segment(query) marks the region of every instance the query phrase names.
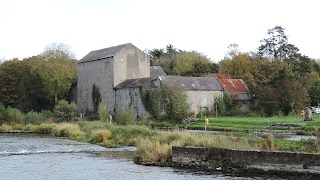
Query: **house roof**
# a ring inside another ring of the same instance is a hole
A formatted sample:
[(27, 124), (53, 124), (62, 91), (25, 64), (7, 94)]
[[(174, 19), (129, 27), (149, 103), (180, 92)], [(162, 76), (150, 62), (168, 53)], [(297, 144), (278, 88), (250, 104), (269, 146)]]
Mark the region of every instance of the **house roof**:
[(241, 79), (219, 79), (220, 83), (221, 83), (225, 90), (226, 91), (232, 93), (250, 93), (250, 92), (244, 81)]
[(166, 74), (163, 69), (159, 66), (151, 66), (150, 69), (150, 76), (153, 77), (166, 76)]
[(114, 46), (107, 48), (91, 51), (91, 52), (82, 58), (79, 62), (80, 63), (82, 63), (97, 60), (108, 58), (113, 56), (123, 48), (132, 43), (126, 43), (128, 44), (117, 45), (119, 46)]
[(181, 88), (184, 90), (190, 90), (207, 91), (212, 90), (217, 91), (221, 91), (224, 89), (223, 88), (217, 79), (218, 78), (212, 77), (192, 77), (172, 76), (160, 76), (159, 79), (163, 82), (171, 86)]
[(154, 79), (154, 78), (149, 77), (151, 78), (146, 78), (132, 79), (128, 79), (124, 81), (115, 87), (115, 89), (131, 88), (136, 88), (144, 86), (146, 84)]

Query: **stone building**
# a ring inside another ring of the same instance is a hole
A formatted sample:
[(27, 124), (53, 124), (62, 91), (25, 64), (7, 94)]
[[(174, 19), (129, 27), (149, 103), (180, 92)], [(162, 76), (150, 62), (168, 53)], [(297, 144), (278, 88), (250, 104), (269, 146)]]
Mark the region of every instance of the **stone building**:
[(150, 78), (150, 60), (148, 56), (140, 50), (130, 43), (121, 45), (103, 49), (92, 51), (80, 60), (77, 66), (78, 73), (77, 92), (77, 105), (78, 113), (82, 113), (87, 114), (96, 111), (96, 106), (93, 102), (92, 94), (93, 86), (96, 86), (100, 92), (101, 102), (105, 103), (111, 112), (114, 112), (115, 102), (115, 87), (124, 81), (129, 79), (146, 78)]
[(132, 104), (138, 116), (149, 115), (142, 103), (141, 96), (143, 91), (149, 88), (159, 88), (162, 83), (172, 86), (180, 87), (186, 93), (188, 102), (190, 106), (190, 110), (194, 112), (199, 111), (213, 110), (215, 99), (223, 97), (225, 90), (223, 86), (216, 77), (193, 77), (167, 76), (164, 72), (161, 67), (157, 66), (150, 67), (150, 58), (140, 50), (130, 43), (112, 47), (93, 51), (88, 54), (79, 61), (78, 66), (77, 97), (77, 104), (78, 112), (87, 115), (93, 112), (96, 112), (98, 104), (94, 99), (94, 89), (98, 89), (100, 97), (99, 102), (105, 103), (112, 114), (119, 108), (125, 108)]

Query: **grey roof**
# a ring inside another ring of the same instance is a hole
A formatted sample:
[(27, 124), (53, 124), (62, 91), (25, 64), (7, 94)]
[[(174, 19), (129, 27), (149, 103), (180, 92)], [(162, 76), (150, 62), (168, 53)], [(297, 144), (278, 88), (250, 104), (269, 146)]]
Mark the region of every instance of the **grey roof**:
[(128, 79), (124, 81), (115, 87), (115, 89), (131, 88), (136, 88), (144, 86), (146, 84), (154, 79), (154, 78), (149, 77), (151, 78), (146, 78), (132, 79)]
[(160, 66), (151, 66), (150, 69), (150, 75), (151, 77), (166, 76), (166, 74)]
[(160, 79), (163, 82), (171, 86), (182, 88), (182, 90), (189, 90), (208, 91), (221, 91), (224, 89), (223, 88), (217, 79), (218, 78), (212, 77), (192, 77), (172, 76), (161, 76)]
[(81, 59), (79, 62), (80, 63), (82, 63), (96, 60), (108, 58), (113, 56), (123, 48), (132, 43), (129, 43), (120, 45), (116, 46), (113, 46), (111, 47), (98, 50), (92, 51)]

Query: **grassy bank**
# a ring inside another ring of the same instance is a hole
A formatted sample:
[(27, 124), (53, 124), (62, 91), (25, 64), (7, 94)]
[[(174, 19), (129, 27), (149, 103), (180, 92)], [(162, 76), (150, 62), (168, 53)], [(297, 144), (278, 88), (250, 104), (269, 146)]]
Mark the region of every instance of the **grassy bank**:
[[(317, 133), (318, 129), (320, 126), (320, 119), (318, 119), (318, 115), (314, 115), (314, 121), (303, 121), (304, 117), (300, 116), (275, 117), (266, 118), (254, 117), (213, 117), (209, 118), (209, 123), (207, 126), (207, 130), (229, 131), (240, 132), (252, 132), (266, 130), (284, 130), (298, 133), (307, 134), (313, 134)], [(188, 128), (189, 129), (203, 130), (205, 126), (205, 118), (199, 118), (196, 123), (189, 125)]]
[(141, 164), (148, 164), (166, 166), (170, 164), (171, 156), (171, 148), (173, 145), (180, 146), (213, 147), (232, 149), (262, 150), (275, 151), (297, 151), (318, 153), (320, 150), (319, 142), (314, 140), (305, 140), (298, 142), (275, 139), (271, 136), (265, 137), (247, 136), (239, 136), (231, 133), (228, 135), (216, 135), (189, 133), (185, 131), (158, 131), (150, 130), (147, 126), (141, 125), (135, 125), (121, 126), (98, 121), (77, 121), (79, 122), (59, 123), (46, 123), (38, 125), (20, 125), (22, 124), (8, 125), (4, 124), (0, 126), (0, 132), (14, 132), (18, 131), (23, 132), (29, 132), (52, 135), (51, 136), (68, 138), (74, 140), (92, 143), (107, 147), (130, 146), (137, 146), (138, 150), (136, 153), (135, 162)]

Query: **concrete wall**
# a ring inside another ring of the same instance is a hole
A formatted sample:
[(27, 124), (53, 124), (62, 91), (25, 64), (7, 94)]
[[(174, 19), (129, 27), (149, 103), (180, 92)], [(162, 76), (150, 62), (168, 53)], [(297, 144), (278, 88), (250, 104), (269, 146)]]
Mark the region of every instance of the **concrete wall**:
[(297, 153), (293, 152), (277, 152), (257, 151), (235, 150), (231, 150), (216, 148), (205, 148), (183, 147), (172, 147), (172, 160), (175, 165), (180, 167), (191, 168), (216, 171), (217, 170), (227, 171), (231, 169), (236, 170), (243, 172), (262, 172), (266, 173), (268, 172), (273, 173), (277, 172), (282, 173), (289, 173), (298, 174), (302, 173), (309, 174), (314, 174), (320, 177), (320, 154)]
[[(188, 97), (188, 103), (190, 106), (190, 110), (193, 112), (200, 111), (200, 107), (202, 107), (202, 110), (206, 109), (210, 111), (211, 110), (213, 110), (215, 98), (219, 98), (223, 97), (223, 91), (185, 91)], [(205, 107), (207, 108), (204, 108)]]
[(144, 53), (134, 46), (130, 44), (129, 44), (121, 50), (114, 56), (115, 60), (114, 67), (115, 71), (114, 72), (114, 86), (116, 86), (122, 82), (127, 79), (131, 79), (144, 78), (150, 77), (150, 60), (148, 56)]
[(114, 103), (113, 76), (113, 58), (104, 59), (82, 63), (78, 63), (77, 67), (78, 72), (77, 93), (77, 105), (78, 113), (83, 113), (87, 114), (92, 112), (93, 108), (92, 95), (92, 90), (93, 84), (99, 88), (102, 101), (106, 103), (112, 112), (113, 110)]
[(141, 100), (141, 93), (142, 89), (140, 88), (127, 88), (123, 89), (117, 89), (116, 92), (116, 109), (121, 108), (125, 108), (131, 106), (132, 104), (137, 114), (137, 118), (139, 118), (143, 116), (150, 116), (149, 114), (144, 107)]

